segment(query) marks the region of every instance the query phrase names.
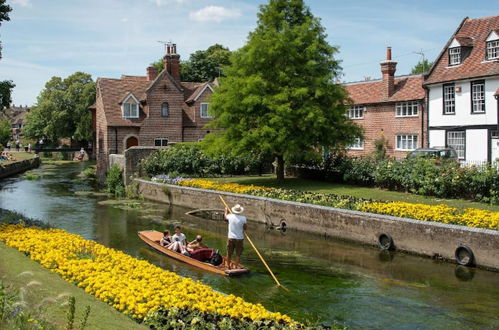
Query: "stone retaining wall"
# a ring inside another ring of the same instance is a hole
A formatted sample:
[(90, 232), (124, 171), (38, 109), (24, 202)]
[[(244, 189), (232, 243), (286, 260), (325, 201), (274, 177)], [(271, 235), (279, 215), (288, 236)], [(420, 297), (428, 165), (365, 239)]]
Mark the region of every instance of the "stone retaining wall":
[(35, 157), (37, 158), (28, 159), (8, 164), (2, 165), (0, 162), (0, 179), (1, 179), (21, 173), (31, 169), (36, 168), (40, 165), (41, 162), (39, 157)]
[(477, 266), (499, 270), (499, 235), (498, 231), (414, 220), (410, 219), (354, 211), (314, 205), (225, 192), (216, 192), (208, 190), (155, 183), (140, 179), (134, 179), (138, 184), (138, 192), (146, 198), (161, 202), (192, 208), (224, 208), (218, 196), (222, 195), (229, 205), (238, 203), (245, 207), (245, 215), (256, 222), (279, 224), (281, 220), (285, 221), (288, 229), (293, 229), (346, 239), (372, 245), (378, 245), (378, 238), (381, 233), (388, 233), (393, 239), (396, 249), (426, 256), (455, 260), (455, 251), (462, 243), (471, 248), (474, 254)]

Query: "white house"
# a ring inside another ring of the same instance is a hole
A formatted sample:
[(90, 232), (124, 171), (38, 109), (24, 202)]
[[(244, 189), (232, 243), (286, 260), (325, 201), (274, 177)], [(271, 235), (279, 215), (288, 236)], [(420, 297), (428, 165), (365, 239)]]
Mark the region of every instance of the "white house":
[(499, 16), (474, 19), (465, 18), (447, 43), (425, 78), (424, 86), (428, 89), (428, 141), (430, 147), (443, 146), (453, 147), (457, 152), (460, 160), (470, 162), (499, 161), (499, 104), (497, 98), (499, 98)]

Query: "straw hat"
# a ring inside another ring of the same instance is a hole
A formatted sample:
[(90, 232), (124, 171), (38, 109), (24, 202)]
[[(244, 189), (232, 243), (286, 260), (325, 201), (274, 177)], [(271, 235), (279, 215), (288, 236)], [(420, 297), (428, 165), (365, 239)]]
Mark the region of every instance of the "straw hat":
[(237, 204), (235, 206), (231, 208), (231, 211), (235, 214), (239, 214), (243, 212), (244, 210), (244, 209), (241, 205)]

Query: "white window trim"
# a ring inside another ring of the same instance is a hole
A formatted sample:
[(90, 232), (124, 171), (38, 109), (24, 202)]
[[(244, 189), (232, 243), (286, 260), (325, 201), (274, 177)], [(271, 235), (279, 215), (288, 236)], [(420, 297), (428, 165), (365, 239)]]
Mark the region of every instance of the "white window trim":
[(194, 99), (194, 101), (197, 101), (202, 94), (204, 93), (207, 88), (211, 90), (212, 93), (214, 93), (214, 91), (212, 87), (211, 87), (209, 83), (207, 83), (207, 85), (198, 93)]
[[(211, 118), (213, 117), (208, 114), (209, 104), (209, 102), (204, 102), (200, 103), (200, 118)], [(203, 116), (203, 111), (202, 109), (205, 104), (207, 105), (207, 112), (206, 116)]]
[[(417, 134), (412, 134), (408, 133), (406, 134), (402, 133), (400, 134), (396, 134), (395, 137), (395, 150), (398, 151), (412, 151), (417, 149), (418, 147), (419, 139), (419, 135)], [(398, 137), (401, 136), (415, 136), (416, 138), (416, 146), (415, 148), (411, 148), (403, 149), (398, 147)]]
[[(130, 119), (128, 118), (134, 119), (139, 118), (140, 112), (140, 103), (136, 97), (131, 93), (126, 97), (124, 98), (121, 105), (122, 115), (123, 118)], [(134, 101), (137, 107), (137, 115), (135, 116), (125, 116), (125, 111), (124, 106), (125, 108), (125, 103), (131, 103), (127, 101), (131, 98), (134, 100)]]
[(364, 140), (360, 139), (361, 138), (356, 138), (355, 145), (358, 141), (360, 143), (357, 143), (361, 146), (356, 147), (358, 146), (349, 146), (348, 149), (351, 150), (364, 150)]
[[(486, 48), (486, 60), (489, 61), (495, 61), (499, 60), (499, 48), (496, 52), (496, 57), (488, 57), (488, 52), (489, 48), (488, 47), (489, 43), (496, 42), (499, 44), (499, 39), (495, 39), (497, 40), (488, 40), (486, 41), (486, 45), (485, 50)], [(499, 46), (497, 47), (498, 49), (499, 47)], [(494, 48), (496, 48), (495, 46)]]
[[(355, 105), (348, 109), (347, 113), (347, 117), (352, 120), (357, 120), (364, 119), (364, 115), (366, 107), (365, 106), (361, 106)], [(361, 111), (361, 116), (359, 117), (354, 117), (350, 116), (351, 113), (355, 113), (357, 111)]]
[[(419, 117), (419, 102), (417, 101), (405, 101), (403, 102), (397, 102), (395, 106), (395, 117), (399, 118), (412, 117)], [(401, 115), (403, 114), (398, 115), (397, 112), (397, 108), (398, 106), (402, 106), (402, 104), (407, 104), (408, 107), (410, 103), (411, 106), (416, 105), (416, 114), (408, 115)]]

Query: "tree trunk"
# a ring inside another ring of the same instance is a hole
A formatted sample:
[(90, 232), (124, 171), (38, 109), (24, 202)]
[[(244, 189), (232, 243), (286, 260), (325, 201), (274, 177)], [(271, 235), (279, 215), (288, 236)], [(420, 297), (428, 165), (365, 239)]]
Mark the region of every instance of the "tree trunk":
[(284, 160), (282, 155), (277, 155), (276, 158), (277, 164), (276, 171), (277, 181), (281, 183), (284, 182)]

